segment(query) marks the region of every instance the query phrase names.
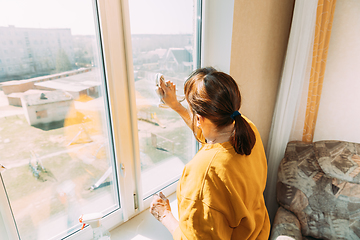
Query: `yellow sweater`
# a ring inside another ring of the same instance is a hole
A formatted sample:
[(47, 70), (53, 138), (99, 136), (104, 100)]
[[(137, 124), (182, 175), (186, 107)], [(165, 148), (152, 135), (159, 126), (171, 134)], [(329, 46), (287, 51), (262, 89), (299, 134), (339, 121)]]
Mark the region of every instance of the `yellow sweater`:
[(211, 144), (204, 144), (203, 146), (191, 161), (186, 165), (181, 178), (177, 187), (177, 194), (179, 217), (179, 226), (175, 231), (173, 235), (173, 239), (237, 239), (268, 239), (270, 230), (270, 224), (267, 210), (264, 203), (263, 192), (265, 188), (267, 172), (267, 163), (261, 139), (259, 134), (254, 124), (248, 120), (256, 136), (256, 143), (249, 156), (237, 154), (230, 142)]

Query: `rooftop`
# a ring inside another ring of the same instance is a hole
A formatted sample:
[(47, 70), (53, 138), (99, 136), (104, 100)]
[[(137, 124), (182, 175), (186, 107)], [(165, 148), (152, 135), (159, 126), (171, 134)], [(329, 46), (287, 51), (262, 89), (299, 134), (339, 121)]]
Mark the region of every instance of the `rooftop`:
[(35, 83), (35, 86), (44, 87), (48, 88), (55, 89), (72, 92), (77, 91), (81, 91), (90, 88), (90, 87), (99, 86), (101, 85), (101, 78), (98, 74), (97, 75), (98, 71), (92, 71), (84, 73), (70, 76), (54, 80), (47, 81)]
[(45, 104), (63, 101), (68, 101), (73, 99), (71, 95), (70, 94), (63, 91), (57, 90), (56, 91), (52, 91), (40, 93), (25, 95), (24, 94), (24, 99), (26, 102), (28, 106), (42, 105)]

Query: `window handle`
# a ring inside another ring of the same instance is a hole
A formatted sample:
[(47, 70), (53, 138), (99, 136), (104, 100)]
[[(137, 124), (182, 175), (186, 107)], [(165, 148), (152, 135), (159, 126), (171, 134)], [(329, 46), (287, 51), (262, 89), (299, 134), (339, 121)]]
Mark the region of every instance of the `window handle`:
[(123, 177), (125, 177), (125, 165), (122, 163), (120, 163), (120, 175)]

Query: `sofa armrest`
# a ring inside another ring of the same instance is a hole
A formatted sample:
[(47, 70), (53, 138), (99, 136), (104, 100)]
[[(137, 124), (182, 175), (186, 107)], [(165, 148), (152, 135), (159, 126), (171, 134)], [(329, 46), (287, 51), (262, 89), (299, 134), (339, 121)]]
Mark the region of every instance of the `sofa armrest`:
[(293, 238), (297, 240), (302, 240), (301, 227), (301, 226), (296, 216), (291, 212), (280, 206), (277, 211), (272, 227), (271, 236), (270, 235), (270, 240), (275, 240), (280, 236), (288, 236)]

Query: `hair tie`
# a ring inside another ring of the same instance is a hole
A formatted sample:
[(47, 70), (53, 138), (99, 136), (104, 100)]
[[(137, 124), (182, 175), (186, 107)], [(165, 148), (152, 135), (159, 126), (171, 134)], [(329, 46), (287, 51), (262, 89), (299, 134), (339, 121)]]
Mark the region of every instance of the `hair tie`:
[(238, 111), (234, 111), (231, 115), (230, 117), (231, 117), (234, 121), (236, 116), (241, 116), (241, 115)]

